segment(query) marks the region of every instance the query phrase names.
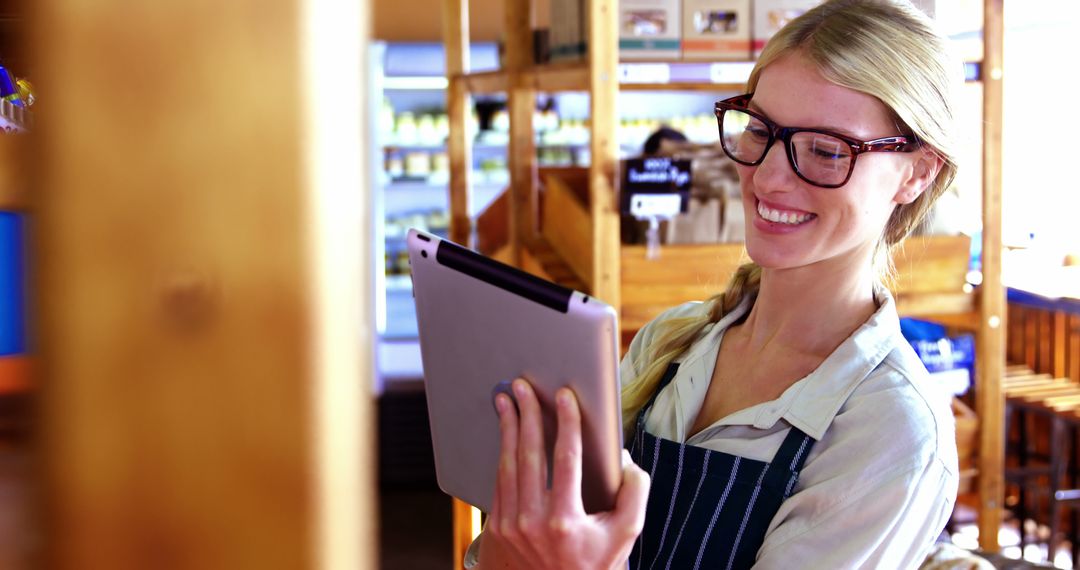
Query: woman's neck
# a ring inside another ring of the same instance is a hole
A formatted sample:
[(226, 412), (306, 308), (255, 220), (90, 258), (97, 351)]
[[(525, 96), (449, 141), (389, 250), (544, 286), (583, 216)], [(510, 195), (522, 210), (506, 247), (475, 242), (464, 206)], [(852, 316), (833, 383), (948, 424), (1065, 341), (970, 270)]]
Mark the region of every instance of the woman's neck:
[(746, 347), (753, 351), (762, 352), (768, 347), (774, 348), (781, 347), (803, 354), (819, 355), (823, 358), (829, 354), (876, 311), (873, 290), (876, 278), (868, 256), (861, 259), (831, 259), (808, 266), (788, 269), (763, 269), (760, 288), (754, 307), (740, 328)]

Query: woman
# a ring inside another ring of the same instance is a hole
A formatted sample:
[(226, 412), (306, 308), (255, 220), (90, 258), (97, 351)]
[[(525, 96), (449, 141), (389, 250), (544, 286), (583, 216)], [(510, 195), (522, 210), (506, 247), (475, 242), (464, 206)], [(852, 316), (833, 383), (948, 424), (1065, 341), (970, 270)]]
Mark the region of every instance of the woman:
[(739, 167), (750, 264), (740, 268), (726, 291), (708, 302), (687, 304), (668, 310), (636, 335), (621, 366), (626, 440), (634, 463), (627, 462), (615, 510), (586, 516), (580, 498), (580, 417), (572, 394), (565, 389), (556, 396), (559, 425), (551, 488), (547, 490), (539, 408), (526, 381), (515, 381), (517, 410), (504, 395), (498, 402), (503, 445), (495, 502), (478, 549), (482, 568), (623, 568), (629, 558), (631, 568), (903, 568), (917, 565), (950, 516), (958, 482), (952, 417), (946, 399), (929, 384), (925, 369), (900, 334), (894, 299), (880, 283), (889, 251), (917, 224), (955, 175), (951, 93), (960, 73), (928, 19), (904, 0), (833, 0), (794, 20), (770, 41), (749, 78), (747, 95), (716, 103), (722, 144)]

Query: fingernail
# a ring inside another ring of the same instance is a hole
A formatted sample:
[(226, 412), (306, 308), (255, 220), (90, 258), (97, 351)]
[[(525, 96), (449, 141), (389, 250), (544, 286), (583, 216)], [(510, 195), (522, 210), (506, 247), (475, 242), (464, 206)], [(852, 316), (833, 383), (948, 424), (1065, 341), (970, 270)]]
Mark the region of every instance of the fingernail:
[(571, 398), (570, 391), (565, 388), (559, 390), (556, 396), (557, 402), (560, 407), (567, 408), (571, 405)]
[(506, 402), (507, 397), (503, 394), (498, 394), (495, 398), (495, 405), (497, 410), (500, 415), (504, 413), (506, 410), (507, 403)]
[(513, 382), (513, 389), (515, 393), (519, 398), (525, 396), (527, 391), (526, 382), (520, 379)]

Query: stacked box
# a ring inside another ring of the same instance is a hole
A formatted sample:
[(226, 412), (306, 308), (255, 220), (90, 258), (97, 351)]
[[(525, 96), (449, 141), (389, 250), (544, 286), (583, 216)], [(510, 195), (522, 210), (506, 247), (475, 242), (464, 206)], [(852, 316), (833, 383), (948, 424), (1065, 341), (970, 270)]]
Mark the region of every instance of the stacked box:
[(753, 20), (753, 57), (758, 57), (768, 40), (781, 28), (795, 18), (821, 3), (821, 0), (756, 0), (754, 5)]
[(550, 43), (550, 61), (570, 61), (584, 59), (587, 55), (587, 42), (588, 26), (586, 18), (587, 0), (551, 0)]
[(682, 50), (684, 59), (713, 60), (745, 60), (750, 57), (751, 47), (751, 21), (750, 0), (683, 0), (683, 14), (682, 23), (683, 35)]
[(619, 49), (620, 59), (676, 59), (680, 57), (681, 25), (680, 0), (621, 0), (619, 4), (619, 18), (620, 34)]

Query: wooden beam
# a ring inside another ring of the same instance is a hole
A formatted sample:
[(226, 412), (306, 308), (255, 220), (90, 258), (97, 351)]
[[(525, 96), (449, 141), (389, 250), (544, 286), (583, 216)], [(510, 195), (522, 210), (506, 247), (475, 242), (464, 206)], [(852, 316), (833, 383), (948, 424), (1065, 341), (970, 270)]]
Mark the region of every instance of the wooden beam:
[(1067, 375), (1066, 362), (1067, 340), (1067, 327), (1068, 313), (1059, 309), (1052, 312), (1052, 346), (1051, 350), (1052, 360), (1051, 373), (1056, 377), (1064, 377)]
[(620, 307), (620, 258), (621, 254), (620, 217), (616, 192), (618, 160), (618, 103), (618, 13), (616, 0), (587, 0), (590, 110), (591, 124), (589, 181), (593, 236), (593, 261), (592, 294), (614, 307)]
[(451, 81), (458, 80), (463, 81), (468, 92), (474, 94), (487, 94), (504, 93), (509, 90), (509, 74), (504, 70), (496, 70), (492, 71), (480, 72), (457, 76), (452, 76)]
[(1001, 386), (1004, 370), (1006, 301), (1001, 279), (1002, 238), (1001, 233), (1001, 197), (1003, 42), (1003, 0), (984, 0), (984, 43), (983, 68), (984, 117), (982, 266), (981, 319), (977, 348), (978, 362), (976, 367), (977, 413), (981, 423), (979, 453), (979, 507), (978, 511), (979, 539), (981, 548), (989, 552), (999, 552), (998, 534), (1001, 524), (1004, 493), (1004, 401)]
[[(56, 569), (371, 568), (375, 566), (371, 360), (370, 281), (371, 254), (360, 247), (372, 221), (361, 176), (364, 167), (361, 60), (368, 10), (357, 0), (255, 0), (139, 4), (114, 0), (42, 0), (36, 3), (32, 47), (39, 91), (48, 94), (48, 116), (33, 135), (34, 249), (41, 476), (43, 566)], [(116, 89), (120, 77), (138, 77), (136, 89)]]
[(447, 145), (450, 173), (448, 189), (450, 222), (449, 237), (454, 242), (471, 247), (472, 224), (469, 214), (473, 197), (471, 187), (472, 161), (472, 147), (467, 127), (470, 114), (471, 101), (466, 83), (458, 79), (470, 71), (469, 0), (444, 0), (443, 30), (445, 39), (446, 73), (449, 80), (446, 99), (449, 127)]
[(515, 265), (522, 267), (521, 244), (533, 240), (537, 230), (538, 202), (537, 165), (533, 119), (536, 107), (536, 91), (529, 81), (528, 70), (532, 67), (533, 49), (530, 3), (526, 0), (506, 0), (505, 9), (506, 35), (505, 68), (509, 75), (508, 111), (510, 120), (510, 136), (508, 154), (511, 196), (511, 252)]
[(583, 91), (587, 91), (589, 87), (589, 66), (576, 62), (557, 63), (533, 67), (529, 72), (527, 81), (539, 91), (548, 92)]
[[(469, 84), (466, 79), (470, 71), (469, 0), (443, 0), (443, 32), (446, 54), (446, 71), (449, 82), (447, 94), (447, 108), (449, 121), (448, 150), (450, 165), (449, 197), (450, 213), (450, 239), (467, 247), (476, 247), (472, 240), (472, 222), (469, 215), (471, 202), (473, 198), (471, 185), (472, 163), (472, 144), (468, 130), (471, 102)], [(452, 499), (453, 553), (452, 568), (463, 568), (465, 553), (471, 541), (480, 531), (473, 528), (473, 514), (474, 508), (456, 499)]]

